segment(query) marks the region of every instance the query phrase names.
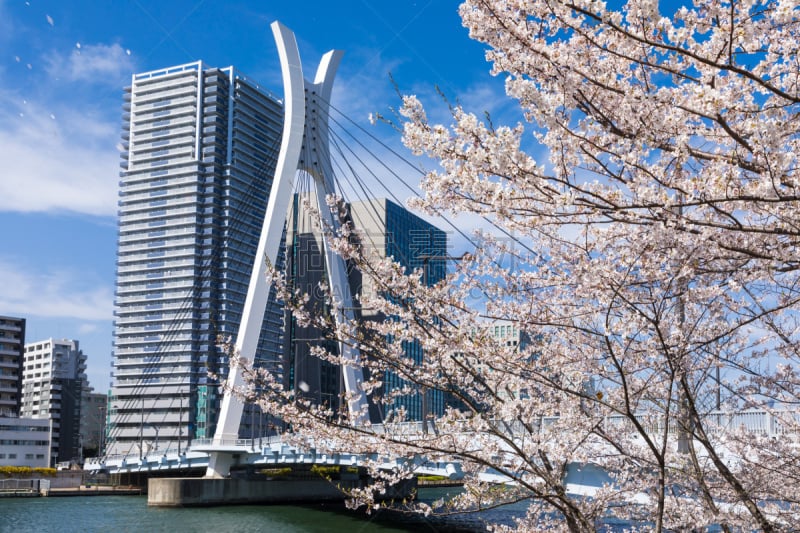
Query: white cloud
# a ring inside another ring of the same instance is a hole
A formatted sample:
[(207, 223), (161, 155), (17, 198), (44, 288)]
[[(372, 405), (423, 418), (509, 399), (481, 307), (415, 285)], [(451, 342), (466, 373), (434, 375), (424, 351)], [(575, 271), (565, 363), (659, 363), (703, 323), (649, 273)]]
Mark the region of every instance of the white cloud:
[(78, 326), (78, 333), (82, 335), (93, 333), (98, 331), (98, 327), (96, 323), (84, 323)]
[(119, 135), (118, 125), (97, 120), (85, 115), (78, 110), (66, 108), (46, 109), (36, 103), (15, 99), (6, 93), (0, 95), (0, 137), (0, 157), (4, 161), (3, 178), (0, 182), (0, 210), (23, 212), (67, 211), (98, 215), (112, 215), (116, 212), (118, 153), (114, 145)]
[(134, 63), (128, 52), (118, 44), (107, 45), (103, 44), (85, 44), (81, 43), (79, 47), (73, 48), (66, 56), (55, 52), (46, 58), (46, 70), (52, 77), (68, 81), (80, 81), (121, 86), (121, 80), (129, 80), (131, 73), (135, 71)]
[(85, 280), (77, 273), (53, 271), (44, 273), (37, 273), (0, 259), (0, 276), (4, 289), (0, 293), (0, 307), (6, 313), (15, 316), (59, 317), (89, 321), (98, 320), (110, 320), (113, 316), (113, 292), (111, 287), (93, 285), (87, 288)]

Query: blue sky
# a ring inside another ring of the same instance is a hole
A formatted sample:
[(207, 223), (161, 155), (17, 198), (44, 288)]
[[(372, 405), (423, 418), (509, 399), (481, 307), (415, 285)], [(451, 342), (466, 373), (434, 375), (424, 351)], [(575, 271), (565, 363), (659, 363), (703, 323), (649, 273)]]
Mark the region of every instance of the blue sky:
[[(277, 54), (269, 24), (277, 19), (295, 31), (308, 78), (322, 54), (333, 47), (346, 51), (334, 90), (333, 104), (369, 129), (367, 115), (397, 106), (399, 101), (388, 75), (390, 71), (402, 92), (416, 94), (437, 107), (441, 121), (446, 121), (445, 110), (435, 93), (436, 86), (471, 110), (502, 116), (508, 103), (502, 96), (502, 80), (489, 77), (482, 46), (469, 40), (457, 14), (457, 0), (395, 0), (285, 1), (143, 0), (88, 1), (0, 0), (0, 155), (4, 164), (0, 184), (0, 314), (28, 318), (27, 342), (52, 337), (78, 339), (88, 358), (90, 383), (99, 391), (105, 391), (110, 381), (117, 193), (122, 90), (130, 82), (131, 74), (199, 60), (217, 68), (232, 65), (281, 96), (282, 92)], [(374, 131), (396, 142), (389, 127), (372, 127)]]

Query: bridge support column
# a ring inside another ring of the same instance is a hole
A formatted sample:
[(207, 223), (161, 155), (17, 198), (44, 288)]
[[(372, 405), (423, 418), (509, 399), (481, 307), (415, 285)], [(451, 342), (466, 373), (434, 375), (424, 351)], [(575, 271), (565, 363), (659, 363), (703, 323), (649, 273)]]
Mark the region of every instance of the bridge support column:
[[(314, 177), (320, 211), (326, 225), (336, 230), (339, 220), (334, 220), (325, 202), (326, 194), (334, 192), (328, 140), (328, 107), (335, 74), (342, 55), (342, 51), (330, 51), (323, 56), (312, 84), (304, 79), (296, 40), (293, 32), (276, 21), (271, 26), (279, 52), (284, 86), (284, 121), (281, 145), (253, 269), (242, 314), (242, 318), (235, 344), (235, 351), (245, 359), (253, 360), (256, 352), (270, 288), (267, 278), (267, 261), (274, 265), (278, 254), (282, 232), (297, 172), (302, 169)], [(213, 441), (220, 446), (236, 441), (244, 405), (235, 390), (244, 384), (242, 371), (237, 364), (229, 369), (228, 384), (221, 406), (219, 419)], [(359, 425), (369, 420), (366, 395), (361, 388), (363, 377), (358, 349), (340, 341), (339, 346), (341, 356), (352, 363), (343, 368), (351, 422)], [(332, 252), (326, 242), (326, 259), (330, 287), (339, 291), (335, 319), (339, 325), (354, 319), (352, 298), (343, 259)], [(223, 453), (211, 452), (207, 477), (226, 477), (231, 466)], [(311, 155), (309, 160), (300, 160), (303, 149)]]
[(231, 467), (236, 464), (235, 458), (233, 454), (222, 452), (212, 452), (209, 457), (209, 464), (205, 477), (220, 479), (225, 478), (229, 475)]
[[(339, 487), (351, 489), (365, 486), (365, 480), (359, 478), (332, 482), (324, 478), (295, 480), (249, 479), (173, 478), (150, 478), (148, 485), (148, 506), (166, 507), (214, 506), (263, 503), (292, 503), (337, 502), (344, 501), (347, 496)], [(381, 496), (386, 499), (408, 499), (416, 488), (416, 480), (413, 479), (396, 487)]]
[(295, 481), (198, 478), (151, 478), (148, 484), (148, 506), (165, 507), (214, 506), (242, 504), (341, 501), (345, 500), (345, 494), (326, 479)]

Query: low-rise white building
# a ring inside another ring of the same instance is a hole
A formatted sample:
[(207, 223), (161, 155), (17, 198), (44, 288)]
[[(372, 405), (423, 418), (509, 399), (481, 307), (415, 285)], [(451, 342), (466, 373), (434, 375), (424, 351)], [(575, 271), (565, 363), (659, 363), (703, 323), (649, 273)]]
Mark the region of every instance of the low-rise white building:
[(50, 419), (34, 419), (11, 417), (0, 417), (0, 466), (13, 466), (46, 467), (50, 466), (50, 447), (52, 431)]

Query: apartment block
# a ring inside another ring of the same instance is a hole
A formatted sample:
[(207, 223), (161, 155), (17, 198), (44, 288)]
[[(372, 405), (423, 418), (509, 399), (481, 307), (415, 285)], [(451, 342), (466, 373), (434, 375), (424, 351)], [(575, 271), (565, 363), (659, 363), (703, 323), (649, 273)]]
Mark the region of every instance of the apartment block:
[[(143, 454), (157, 445), (162, 451), (190, 444), (193, 438), (213, 437), (221, 399), (219, 383), (227, 375), (228, 355), (219, 348), (219, 339), (236, 339), (280, 145), (283, 112), (281, 101), (233, 67), (213, 68), (197, 62), (134, 75), (124, 95), (121, 169), (119, 187), (118, 238), (112, 395), (109, 403), (108, 454)], [(282, 309), (273, 301), (266, 310), (256, 361), (279, 372), (282, 353)]]
[(87, 381), (86, 374), (86, 356), (80, 348), (77, 340), (51, 338), (25, 344), (22, 387), (23, 394), (20, 414), (22, 418), (51, 420), (51, 446), (50, 460), (51, 466), (65, 462), (82, 462), (82, 446), (80, 433), (82, 393)]
[(0, 316), (0, 416), (18, 416), (21, 405), (21, 397), (22, 375), (26, 320), (22, 318)]

